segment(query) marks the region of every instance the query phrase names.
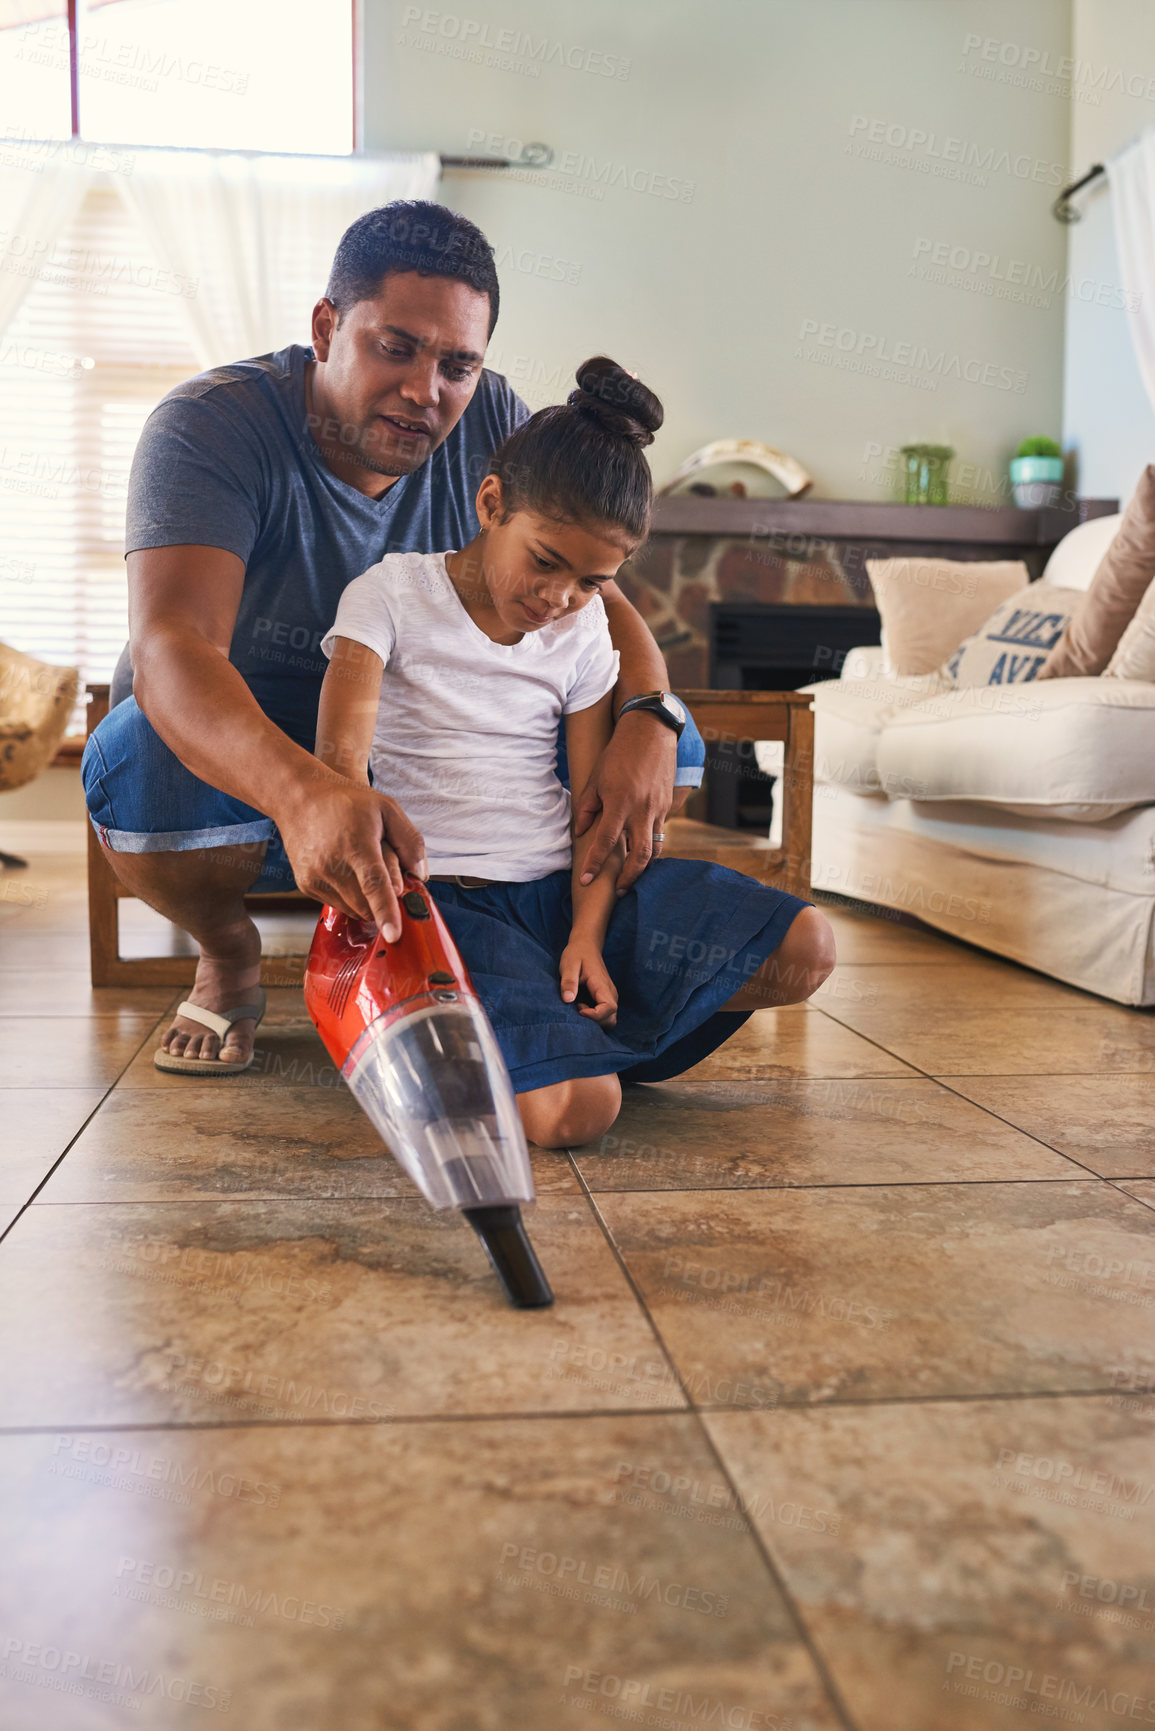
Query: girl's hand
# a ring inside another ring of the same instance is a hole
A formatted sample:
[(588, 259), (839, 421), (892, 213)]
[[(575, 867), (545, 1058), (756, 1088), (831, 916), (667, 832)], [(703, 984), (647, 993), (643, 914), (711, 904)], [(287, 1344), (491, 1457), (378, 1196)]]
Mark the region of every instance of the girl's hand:
[(577, 1004), (580, 1014), (605, 1027), (612, 1027), (616, 1024), (618, 999), (616, 989), (606, 969), (599, 945), (590, 940), (572, 935), (570, 941), (563, 952), (560, 964), (560, 985), (563, 1002), (574, 1003), (582, 986), (594, 1001), (592, 1006)]

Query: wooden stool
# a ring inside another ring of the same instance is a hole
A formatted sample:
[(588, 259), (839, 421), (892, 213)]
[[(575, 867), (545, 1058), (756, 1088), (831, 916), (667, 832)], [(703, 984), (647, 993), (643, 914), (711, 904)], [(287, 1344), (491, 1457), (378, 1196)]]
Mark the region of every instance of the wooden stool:
[[(126, 959), (120, 955), (118, 903), (123, 899), (137, 899), (120, 883), (105, 858), (92, 823), (88, 823), (87, 866), (91, 982), (93, 986), (188, 985), (195, 979), (196, 958), (191, 956), (153, 956)], [(322, 905), (295, 890), (245, 895), (245, 905), (251, 912), (294, 911), (313, 915)], [(270, 956), (262, 958), (262, 983), (282, 985), (299, 983), (303, 975), (305, 952), (299, 954)], [(88, 685), (87, 735), (91, 734), (109, 710), (109, 686)]]

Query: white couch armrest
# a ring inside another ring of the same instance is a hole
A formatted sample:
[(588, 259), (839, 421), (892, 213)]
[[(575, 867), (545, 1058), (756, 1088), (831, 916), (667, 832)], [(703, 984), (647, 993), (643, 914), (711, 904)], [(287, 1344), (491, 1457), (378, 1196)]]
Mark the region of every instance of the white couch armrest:
[(881, 645), (867, 645), (850, 649), (846, 653), (839, 676), (842, 680), (864, 680), (884, 677), (885, 651)]

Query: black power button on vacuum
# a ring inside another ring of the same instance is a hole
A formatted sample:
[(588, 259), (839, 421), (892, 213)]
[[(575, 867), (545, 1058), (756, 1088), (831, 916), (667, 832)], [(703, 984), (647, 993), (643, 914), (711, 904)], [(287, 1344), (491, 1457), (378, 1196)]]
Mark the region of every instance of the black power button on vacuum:
[(401, 902), (409, 916), (416, 920), (425, 920), (430, 918), (429, 909), (424, 899), (418, 891), (410, 890), (402, 895)]
[(452, 973), (442, 970), (438, 970), (430, 973), (428, 979), (430, 984), (439, 986), (456, 985), (456, 980)]

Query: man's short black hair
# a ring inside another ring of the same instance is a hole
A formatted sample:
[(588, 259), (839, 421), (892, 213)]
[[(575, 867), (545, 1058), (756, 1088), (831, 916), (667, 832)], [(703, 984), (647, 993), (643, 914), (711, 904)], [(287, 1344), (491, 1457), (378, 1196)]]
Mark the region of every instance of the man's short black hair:
[(465, 217), (436, 203), (425, 201), (396, 201), (363, 214), (345, 232), (336, 251), (325, 296), (337, 309), (338, 323), (346, 311), (358, 302), (378, 296), (383, 279), (391, 273), (410, 272), (462, 281), (490, 299), (489, 335), (497, 322), (499, 303), (499, 288), (492, 248), (481, 231)]

